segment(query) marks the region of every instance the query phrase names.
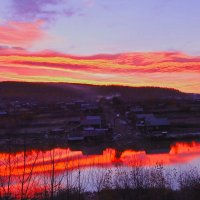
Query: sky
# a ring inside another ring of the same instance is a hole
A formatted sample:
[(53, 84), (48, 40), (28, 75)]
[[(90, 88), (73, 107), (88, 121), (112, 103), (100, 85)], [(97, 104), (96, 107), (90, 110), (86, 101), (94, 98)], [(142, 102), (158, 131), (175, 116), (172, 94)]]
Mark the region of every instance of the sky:
[(200, 0), (96, 0), (0, 0), (0, 81), (58, 82), (83, 83), (103, 85), (108, 84), (135, 86), (154, 86), (174, 88), (186, 92), (200, 93), (200, 28), (199, 24), (200, 18), (200, 14), (199, 10), (200, 4)]

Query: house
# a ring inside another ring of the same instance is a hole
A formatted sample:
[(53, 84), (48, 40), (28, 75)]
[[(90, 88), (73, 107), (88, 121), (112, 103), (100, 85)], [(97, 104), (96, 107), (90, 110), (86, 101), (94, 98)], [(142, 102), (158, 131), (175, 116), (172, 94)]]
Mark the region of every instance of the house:
[(200, 111), (200, 99), (196, 99), (191, 105), (191, 111), (198, 111), (196, 112)]
[(87, 116), (82, 120), (81, 125), (84, 127), (88, 127), (101, 128), (102, 126), (102, 120), (101, 116)]
[(75, 104), (76, 108), (79, 108), (80, 109), (82, 104), (86, 103), (85, 102), (84, 100), (77, 100), (73, 102)]
[(156, 116), (153, 114), (136, 114), (135, 116), (137, 121), (136, 124), (136, 126), (144, 126), (145, 120), (154, 118)]
[(139, 114), (137, 115), (136, 116), (137, 120), (136, 125), (136, 127), (142, 131), (147, 133), (157, 131), (163, 131), (168, 129), (170, 125), (170, 123), (168, 119), (166, 118), (161, 118), (157, 117), (153, 114)]
[(68, 120), (68, 125), (77, 125), (81, 124), (81, 117), (70, 117)]
[(81, 133), (81, 134), (86, 140), (89, 139), (104, 139), (109, 137), (109, 129), (105, 128), (84, 128), (84, 129)]
[(0, 111), (0, 117), (4, 117), (7, 116), (8, 113), (5, 111)]
[(85, 137), (91, 137), (98, 136), (107, 135), (105, 134), (109, 131), (108, 130), (107, 128), (103, 129), (105, 128), (86, 128), (82, 131), (82, 135)]
[(73, 102), (68, 102), (70, 103), (65, 103), (65, 106), (68, 108), (72, 108), (73, 107), (74, 108), (75, 107), (75, 103)]
[(96, 112), (100, 110), (99, 105), (96, 103), (85, 103), (81, 104), (81, 111), (90, 112)]
[(49, 133), (54, 134), (64, 134), (65, 133), (65, 129), (63, 128), (55, 128), (49, 131), (51, 132)]
[(143, 113), (144, 111), (143, 107), (139, 106), (135, 106), (131, 108), (130, 111), (130, 112), (137, 113)]
[(84, 137), (82, 136), (68, 136), (67, 139), (69, 143), (81, 142), (84, 141)]

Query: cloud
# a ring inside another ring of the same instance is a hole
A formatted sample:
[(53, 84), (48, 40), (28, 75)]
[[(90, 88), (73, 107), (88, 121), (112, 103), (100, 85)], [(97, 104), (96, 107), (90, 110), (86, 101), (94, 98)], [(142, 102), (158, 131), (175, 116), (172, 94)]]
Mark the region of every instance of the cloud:
[(69, 17), (71, 17), (77, 14), (78, 10), (74, 9), (64, 9), (63, 11), (63, 15)]
[(8, 22), (5, 24), (1, 24), (0, 27), (0, 45), (14, 46), (27, 47), (31, 46), (31, 45), (37, 41), (42, 39), (46, 36), (47, 36), (45, 32), (41, 27), (41, 26), (43, 23), (41, 20), (40, 21), (30, 22), (20, 22), (12, 21)]
[(52, 5), (56, 6), (54, 5), (60, 4), (62, 0), (23, 0), (17, 1), (19, 0), (12, 0), (12, 6), (13, 16), (14, 16), (23, 20), (30, 19), (36, 19), (41, 18), (45, 19), (50, 18), (57, 13), (56, 12), (55, 10), (50, 10), (46, 9), (46, 6)]
[(85, 6), (89, 7), (93, 7), (95, 4), (95, 0), (84, 0), (84, 2)]
[(69, 17), (73, 16), (78, 13), (80, 9), (73, 7), (69, 0), (19, 0), (12, 0), (11, 7), (11, 16), (12, 20), (14, 18), (18, 20), (25, 21), (29, 21), (41, 19), (47, 21), (51, 21), (62, 15), (63, 16)]
[[(32, 53), (19, 49), (12, 49), (12, 52), (7, 51), (3, 54), (5, 50), (1, 48), (0, 53), (0, 63), (1, 67), (4, 67), (4, 72), (7, 72), (6, 77), (2, 76), (0, 80), (10, 80), (42, 82), (50, 81), (55, 82), (64, 82), (83, 83), (103, 85), (106, 84), (111, 84), (133, 86), (160, 86), (174, 88), (187, 92), (200, 92), (200, 87), (199, 89), (195, 86), (200, 85), (200, 57), (186, 55), (179, 52), (166, 52), (136, 53), (132, 53), (109, 55), (79, 56), (68, 55), (49, 51)], [(17, 73), (17, 76), (12, 75)]]

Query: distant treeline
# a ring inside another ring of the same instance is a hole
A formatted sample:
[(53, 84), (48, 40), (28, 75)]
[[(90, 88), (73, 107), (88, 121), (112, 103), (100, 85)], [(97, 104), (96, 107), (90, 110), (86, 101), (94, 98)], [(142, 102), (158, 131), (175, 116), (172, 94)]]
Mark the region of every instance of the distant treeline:
[(88, 100), (95, 99), (101, 96), (106, 96), (119, 95), (123, 100), (127, 100), (151, 99), (167, 98), (180, 97), (184, 97), (188, 95), (177, 90), (169, 88), (151, 87), (135, 87), (119, 86), (111, 85), (107, 86), (105, 85), (101, 86), (95, 85), (77, 84), (63, 83), (39, 83), (17, 82), (0, 82), (0, 100), (27, 100), (52, 102), (53, 101), (63, 101), (75, 99), (83, 99)]

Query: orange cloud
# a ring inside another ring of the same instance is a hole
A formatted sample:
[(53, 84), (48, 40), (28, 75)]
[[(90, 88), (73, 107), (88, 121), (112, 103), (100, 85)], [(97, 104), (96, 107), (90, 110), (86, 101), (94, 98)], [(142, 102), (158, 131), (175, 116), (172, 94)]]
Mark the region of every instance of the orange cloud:
[(33, 43), (41, 39), (45, 36), (45, 32), (41, 29), (42, 21), (30, 22), (19, 22), (11, 21), (3, 25), (2, 23), (0, 26), (0, 44), (3, 45), (29, 47)]
[(1, 67), (0, 76), (0, 80), (30, 81), (35, 82), (60, 82), (83, 83), (103, 85), (106, 84), (125, 85), (132, 86), (155, 86), (175, 88), (187, 92), (200, 92), (200, 57), (191, 56), (176, 52), (139, 53), (133, 53), (110, 55), (80, 56), (75, 56), (46, 51), (44, 52), (30, 53), (19, 49), (15, 50), (12, 49), (12, 52), (0, 50), (0, 63)]

